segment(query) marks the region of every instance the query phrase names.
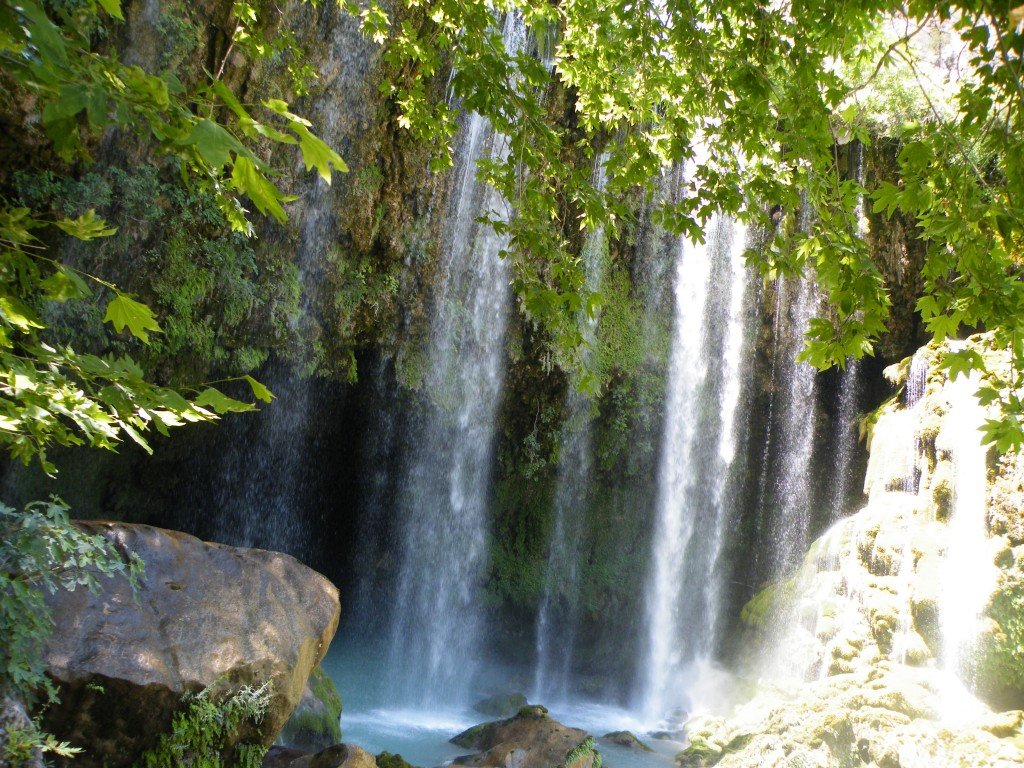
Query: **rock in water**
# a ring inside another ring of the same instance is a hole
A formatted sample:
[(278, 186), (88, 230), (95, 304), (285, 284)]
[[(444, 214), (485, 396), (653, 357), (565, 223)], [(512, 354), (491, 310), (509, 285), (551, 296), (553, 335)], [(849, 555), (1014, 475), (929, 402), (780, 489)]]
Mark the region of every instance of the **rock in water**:
[(602, 738), (602, 740), (621, 746), (625, 747), (649, 752), (653, 750), (645, 744), (634, 734), (628, 731), (616, 731), (605, 734)]
[(474, 704), (474, 710), (489, 717), (507, 718), (513, 716), (523, 707), (528, 706), (528, 701), (525, 695), (518, 693), (500, 694), (483, 699)]
[(584, 731), (567, 727), (553, 720), (542, 706), (525, 707), (513, 718), (477, 725), (450, 740), (456, 745), (477, 750), (476, 754), (456, 758), (453, 763), (478, 768), (485, 766), (499, 768), (594, 768), (599, 757), (592, 737)]
[(341, 742), (342, 736), (340, 725), (342, 702), (335, 685), (318, 664), (310, 676), (299, 703), (282, 730), (279, 741), (283, 745), (307, 752), (316, 752)]
[(347, 744), (336, 744), (313, 755), (307, 755), (300, 757), (289, 764), (288, 768), (376, 768), (375, 757), (358, 746)]
[(378, 768), (415, 768), (410, 764), (399, 754), (393, 754), (386, 751), (376, 754), (376, 764)]
[(325, 653), (337, 627), (340, 613), (337, 589), (325, 578), (286, 554), (205, 543), (192, 536), (149, 526), (87, 521), (79, 525), (114, 542), (119, 551), (139, 554), (147, 568), (136, 597), (124, 579), (102, 580), (103, 594), (93, 595), (84, 589), (58, 593), (49, 599), (56, 627), (46, 649), (48, 672), (60, 688), (61, 702), (46, 712), (45, 727), (87, 751), (75, 759), (76, 768), (129, 766), (167, 730), (184, 694), (216, 684), (233, 686), (273, 681), (273, 695), (258, 731), (237, 737), (270, 745), (300, 700), (309, 675)]

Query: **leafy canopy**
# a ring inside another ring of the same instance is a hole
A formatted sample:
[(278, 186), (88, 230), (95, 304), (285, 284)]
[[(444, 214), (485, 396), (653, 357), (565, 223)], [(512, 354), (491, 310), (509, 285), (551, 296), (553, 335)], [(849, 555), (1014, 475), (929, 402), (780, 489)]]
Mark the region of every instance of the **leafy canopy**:
[[(927, 330), (939, 340), (981, 327), (993, 331), (1001, 344), (1013, 351), (1016, 375), (998, 388), (1006, 413), (1002, 438), (1021, 443), (1024, 407), (1018, 395), (1024, 363), (1024, 291), (1020, 278), (1024, 191), (1024, 133), (1021, 129), (1022, 12), (1007, 2), (897, 2), (890, 0), (789, 0), (768, 4), (755, 0), (401, 0), (398, 8), (373, 0), (347, 5), (380, 44), (395, 76), (384, 86), (399, 108), (399, 123), (420, 139), (448, 144), (435, 160), (437, 167), (450, 166), (459, 106), (485, 115), (510, 144), (507, 162), (484, 161), (479, 173), (511, 202), (512, 220), (490, 216), (493, 226), (508, 233), (515, 288), (528, 315), (547, 329), (556, 349), (581, 359), (580, 309), (598, 306), (584, 280), (576, 233), (604, 226), (613, 235), (630, 214), (621, 201), (638, 189), (648, 194), (669, 167), (695, 165), (681, 198), (660, 205), (659, 220), (673, 230), (700, 241), (703, 225), (716, 210), (737, 216), (775, 232), (774, 240), (748, 257), (766, 279), (812, 274), (832, 309), (810, 326), (803, 359), (824, 368), (870, 353), (887, 326), (891, 288), (873, 261), (859, 224), (865, 194), (878, 211), (908, 215), (927, 248), (924, 295), (917, 306)], [(853, 138), (868, 144), (878, 133), (900, 139), (900, 182), (870, 191), (843, 167), (837, 148)], [(960, 53), (960, 77), (941, 95), (925, 80), (936, 52), (923, 50), (919, 37), (945, 35), (948, 52)], [(494, 21), (500, 13), (517, 20), (533, 47), (513, 44)], [(429, 83), (450, 68), (452, 101), (432, 100)], [(800, 210), (810, 211), (802, 225), (775, 227), (765, 212), (775, 207), (794, 219)], [(606, 187), (595, 187), (589, 168), (604, 151)]]
[[(48, 11), (34, 0), (4, 0), (0, 5), (0, 49), (6, 94), (31, 105), (21, 128), (29, 131), (35, 115), (52, 152), (66, 163), (89, 161), (89, 148), (103, 132), (114, 129), (135, 137), (156, 156), (164, 155), (177, 163), (184, 178), (210, 191), (233, 230), (249, 235), (254, 232), (242, 200), (280, 221), (287, 219), (283, 205), (291, 199), (274, 183), (275, 172), (255, 152), (256, 141), (297, 146), (305, 165), (329, 183), (334, 171), (347, 171), (343, 159), (312, 132), (310, 123), (276, 98), (255, 107), (243, 104), (221, 80), (225, 65), (189, 92), (171, 71), (155, 74), (121, 63), (115, 54), (95, 52), (89, 32), (99, 23), (124, 20), (119, 0), (87, 0), (60, 11)], [(56, 231), (82, 241), (111, 236), (115, 231), (91, 211), (75, 219), (56, 219), (0, 200), (0, 440), (14, 456), (26, 462), (36, 457), (48, 473), (56, 469), (46, 455), (49, 445), (88, 445), (112, 449), (126, 437), (150, 450), (144, 434), (150, 427), (164, 434), (173, 426), (216, 419), (220, 414), (254, 409), (254, 404), (231, 398), (212, 385), (181, 391), (153, 384), (131, 358), (83, 354), (52, 338), (45, 319), (49, 304), (88, 299), (97, 286), (111, 295), (103, 319), (118, 333), (126, 332), (145, 345), (162, 327), (148, 306), (99, 276), (82, 272), (62, 262), (50, 252)], [(236, 23), (231, 43), (256, 56), (277, 51), (262, 40), (254, 7), (241, 1), (233, 7)], [(253, 399), (270, 402), (272, 393), (249, 376)]]

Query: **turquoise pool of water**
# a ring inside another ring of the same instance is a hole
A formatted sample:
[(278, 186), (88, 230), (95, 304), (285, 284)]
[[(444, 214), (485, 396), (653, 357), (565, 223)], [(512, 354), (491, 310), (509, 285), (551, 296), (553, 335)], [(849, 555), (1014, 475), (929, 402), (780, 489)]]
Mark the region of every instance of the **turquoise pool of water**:
[[(385, 688), (387, 655), (379, 649), (368, 648), (365, 643), (335, 641), (322, 665), (337, 686), (344, 706), (341, 722), (344, 742), (357, 745), (376, 755), (383, 751), (400, 754), (409, 762), (421, 768), (434, 768), (448, 763), (467, 751), (450, 743), (449, 739), (466, 729), (489, 719), (469, 707), (423, 708), (396, 701)], [(547, 706), (552, 717), (564, 725), (582, 729), (594, 735), (608, 768), (670, 768), (682, 744), (644, 737), (653, 729), (623, 708), (599, 702), (582, 700), (562, 703), (537, 702)], [(480, 697), (515, 690), (516, 674), (496, 669), (490, 679), (480, 684)], [(647, 752), (603, 742), (599, 737), (605, 733), (619, 730), (631, 730), (655, 751)]]

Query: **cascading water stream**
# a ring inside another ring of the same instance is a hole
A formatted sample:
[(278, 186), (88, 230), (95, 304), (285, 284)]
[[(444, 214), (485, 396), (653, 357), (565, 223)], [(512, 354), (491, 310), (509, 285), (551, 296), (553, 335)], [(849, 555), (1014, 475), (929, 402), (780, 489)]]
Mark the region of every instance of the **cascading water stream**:
[[(982, 443), (981, 427), (986, 419), (985, 409), (978, 403), (975, 393), (979, 384), (978, 375), (962, 375), (947, 385), (950, 407), (946, 427), (936, 440), (936, 449), (952, 451), (954, 467), (952, 512), (948, 521), (947, 542), (939, 601), (939, 616), (942, 644), (940, 659), (943, 668), (962, 679), (963, 670), (970, 667), (986, 604), (996, 586), (998, 575), (987, 527), (987, 446)], [(947, 708), (955, 715), (956, 699)]]
[(830, 518), (833, 523), (842, 517), (847, 511), (846, 507), (849, 499), (853, 480), (852, 472), (858, 437), (858, 426), (857, 422), (858, 408), (860, 362), (855, 359), (850, 359), (842, 374), (840, 382), (839, 405), (834, 436), (835, 444), (835, 461), (834, 478), (830, 503)]
[[(569, 694), (571, 670), (579, 618), (580, 596), (579, 544), (583, 534), (584, 518), (593, 469), (593, 401), (571, 381), (566, 398), (566, 422), (562, 429), (558, 481), (554, 503), (554, 520), (545, 579), (545, 590), (538, 610), (535, 645), (536, 658), (532, 696), (533, 700), (566, 700)], [(602, 280), (607, 253), (607, 244), (603, 226), (592, 231), (584, 246), (583, 257), (586, 285), (589, 291), (599, 291)], [(583, 326), (585, 367), (594, 348), (598, 318), (586, 318)], [(604, 155), (595, 164), (595, 186), (601, 191), (605, 185)], [(559, 601), (564, 609), (556, 611)]]
[(811, 490), (809, 479), (815, 436), (815, 404), (817, 377), (813, 366), (796, 360), (803, 347), (805, 335), (816, 309), (816, 291), (812, 280), (804, 278), (799, 280), (779, 280), (776, 298), (780, 308), (788, 309), (788, 323), (776, 352), (780, 356), (776, 370), (778, 376), (777, 385), (784, 394), (778, 428), (771, 448), (777, 457), (770, 542), (776, 574), (794, 564), (810, 544), (811, 510)]
[[(485, 559), (488, 496), (497, 406), (504, 380), (504, 339), (510, 306), (508, 268), (500, 257), (506, 239), (475, 220), (486, 211), (507, 211), (507, 203), (477, 179), (477, 162), (485, 157), (500, 163), (508, 157), (507, 142), (478, 114), (467, 115), (461, 140), (457, 176), (443, 243), (440, 285), (433, 307), (424, 389), (434, 401), (422, 418), (404, 474), (399, 502), (402, 531), (401, 563), (390, 635), (390, 688), (403, 702), (421, 705), (461, 704), (468, 694), (478, 658), (482, 608), (479, 591)], [(504, 21), (503, 40), (512, 52), (522, 49), (526, 26), (512, 13)]]
[[(391, 360), (383, 355), (377, 362), (370, 379), (373, 389), (372, 401), (375, 406), (370, 414), (363, 444), (364, 457), (363, 462), (370, 469), (364, 475), (361, 490), (365, 500), (356, 535), (357, 543), (356, 552), (378, 553), (386, 551), (386, 538), (390, 532), (389, 512), (394, 508), (396, 478), (390, 470), (400, 447), (396, 384), (389, 369)], [(372, 562), (360, 575), (348, 614), (358, 628), (368, 634), (380, 632), (387, 616), (378, 607), (382, 598), (387, 596), (387, 586), (377, 564)]]
[(658, 491), (651, 574), (646, 592), (647, 649), (643, 660), (641, 706), (646, 719), (657, 720), (687, 701), (683, 688), (687, 671), (712, 652), (720, 592), (716, 569), (728, 507), (725, 497), (729, 472), (736, 450), (736, 413), (739, 400), (745, 315), (744, 308), (747, 278), (743, 260), (746, 229), (718, 215), (708, 225), (706, 243), (701, 246), (680, 238), (675, 281), (675, 321), (669, 371), (665, 423), (658, 478)]
[[(308, 470), (307, 443), (310, 432), (309, 414), (316, 404), (309, 380), (285, 365), (272, 365), (259, 372), (264, 384), (277, 396), (277, 400), (256, 416), (256, 423), (231, 420), (228, 429), (250, 431), (231, 442), (246, 449), (229, 451), (218, 457), (219, 467), (213, 508), (217, 510), (209, 535), (213, 540), (234, 545), (280, 550), (302, 558), (308, 555), (309, 525), (301, 510), (300, 493), (304, 483), (303, 473)], [(302, 290), (304, 315), (310, 312), (310, 286), (316, 283), (312, 274), (335, 238), (337, 223), (334, 212), (336, 203), (329, 186), (318, 176), (312, 183), (297, 219), (300, 235), (295, 261)]]

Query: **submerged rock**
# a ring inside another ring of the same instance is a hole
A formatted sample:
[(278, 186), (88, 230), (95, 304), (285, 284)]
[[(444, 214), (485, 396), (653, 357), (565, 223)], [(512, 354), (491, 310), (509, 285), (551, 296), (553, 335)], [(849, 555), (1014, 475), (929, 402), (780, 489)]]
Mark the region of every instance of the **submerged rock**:
[(645, 744), (634, 734), (628, 731), (616, 731), (605, 734), (601, 739), (620, 746), (649, 752), (653, 750)]
[(243, 739), (271, 745), (300, 699), (310, 673), (326, 652), (339, 620), (338, 591), (327, 579), (286, 554), (207, 543), (185, 534), (142, 525), (91, 522), (80, 525), (113, 541), (119, 551), (139, 554), (147, 569), (136, 596), (125, 580), (105, 581), (100, 596), (82, 590), (59, 592), (50, 599), (56, 628), (44, 652), (49, 673), (60, 690), (61, 702), (45, 711), (44, 726), (53, 733), (87, 750), (73, 761), (78, 768), (129, 766), (167, 730), (184, 693), (214, 686), (273, 683), (273, 694), (257, 732), (234, 735), (231, 744)]
[(593, 738), (583, 730), (566, 727), (552, 719), (544, 707), (525, 707), (515, 716), (504, 720), (486, 723), (473, 727), (451, 739), (452, 744), (476, 750), (475, 754), (455, 758), (454, 763), (458, 765), (501, 768), (600, 768), (600, 754), (595, 748)]
[(474, 710), (482, 714), (493, 717), (505, 718), (513, 716), (522, 708), (528, 705), (527, 697), (519, 692), (509, 694), (498, 694), (479, 701), (474, 705)]
[(342, 702), (335, 685), (318, 664), (310, 676), (298, 705), (289, 718), (282, 731), (279, 740), (281, 744), (308, 752), (321, 750), (341, 742), (342, 736), (340, 725)]

